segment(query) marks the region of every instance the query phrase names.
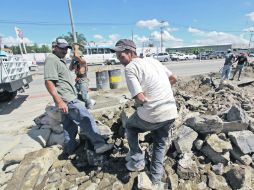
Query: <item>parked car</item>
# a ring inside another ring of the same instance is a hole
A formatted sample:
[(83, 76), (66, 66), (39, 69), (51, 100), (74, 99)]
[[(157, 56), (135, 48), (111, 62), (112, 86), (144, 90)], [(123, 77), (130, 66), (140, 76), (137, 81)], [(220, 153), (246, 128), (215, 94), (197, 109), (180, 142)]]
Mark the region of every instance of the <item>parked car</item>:
[(249, 53), (249, 57), (254, 57), (254, 53)]
[(187, 59), (192, 60), (192, 59), (196, 59), (198, 57), (194, 54), (186, 54)]
[(173, 61), (186, 60), (188, 59), (186, 55), (185, 54), (176, 52), (176, 53), (171, 54), (171, 60)]
[(161, 62), (166, 62), (170, 60), (170, 55), (169, 54), (165, 52), (166, 53), (159, 53), (155, 55), (154, 54), (154, 58), (160, 61)]

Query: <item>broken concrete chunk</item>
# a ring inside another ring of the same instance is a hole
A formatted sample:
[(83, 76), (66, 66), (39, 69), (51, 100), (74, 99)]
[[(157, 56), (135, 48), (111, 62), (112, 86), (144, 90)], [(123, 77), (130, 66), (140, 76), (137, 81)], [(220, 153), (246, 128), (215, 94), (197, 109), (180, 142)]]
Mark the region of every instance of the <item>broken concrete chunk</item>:
[(197, 150), (201, 150), (202, 147), (204, 143), (204, 141), (200, 139), (198, 139), (194, 141), (194, 145)]
[(62, 117), (62, 114), (60, 110), (55, 106), (47, 106), (45, 110), (48, 116), (53, 119), (57, 121), (61, 121)]
[(178, 153), (184, 153), (191, 152), (192, 147), (193, 143), (197, 137), (198, 135), (194, 130), (189, 127), (183, 125), (183, 126), (179, 128), (177, 136), (175, 140), (173, 141), (175, 146)]
[(183, 158), (179, 160), (177, 167), (177, 173), (181, 179), (188, 180), (192, 180), (196, 178), (197, 175), (198, 177), (198, 168), (196, 162), (192, 160), (191, 154), (186, 153), (188, 154), (183, 154)]
[(223, 128), (222, 132), (226, 133), (234, 131), (238, 131), (247, 130), (247, 129), (249, 125), (249, 123), (243, 123), (243, 122), (239, 120), (239, 121), (223, 122)]
[(138, 176), (138, 188), (142, 190), (152, 190), (152, 183), (151, 181), (145, 172), (141, 172)]
[(240, 131), (232, 132), (228, 133), (228, 135), (231, 141), (245, 154), (251, 153), (254, 152), (254, 135), (251, 131), (245, 130), (244, 131)]
[(224, 165), (222, 163), (218, 163), (218, 164), (212, 166), (212, 170), (213, 170), (215, 174), (220, 175), (222, 175), (224, 172)]
[(222, 131), (223, 127), (223, 121), (216, 115), (204, 115), (197, 117), (193, 117), (186, 120), (186, 125), (190, 127), (197, 132), (202, 134), (219, 133)]
[(49, 129), (53, 131), (51, 132), (58, 133), (59, 134), (63, 132), (63, 127), (60, 123), (59, 125), (52, 125), (54, 126), (47, 125), (43, 125), (39, 128), (42, 129)]
[(252, 181), (251, 183), (252, 178), (251, 180), (252, 171), (253, 169), (248, 166), (236, 165), (232, 165), (228, 172), (226, 174), (226, 178), (229, 184), (233, 190), (239, 189), (245, 187), (251, 187)]
[(223, 163), (223, 164), (227, 164), (228, 161), (230, 161), (229, 154), (228, 150), (232, 150), (232, 146), (230, 142), (226, 141), (224, 141), (217, 136), (216, 134), (212, 134), (211, 136), (207, 137), (207, 138), (201, 150), (201, 152), (207, 156), (214, 164)]
[(241, 121), (243, 123), (248, 123), (249, 121), (248, 116), (245, 112), (244, 110), (239, 107), (235, 105), (234, 105), (228, 110), (227, 117), (227, 121)]
[(222, 176), (217, 175), (210, 171), (208, 174), (208, 186), (213, 189), (228, 190), (232, 189), (228, 186), (228, 185), (224, 177)]
[(51, 147), (53, 148), (45, 148), (38, 151), (32, 152), (26, 155), (14, 173), (12, 179), (9, 181), (6, 189), (18, 190), (19, 189), (35, 189), (37, 185), (40, 185), (44, 178), (44, 177), (55, 160), (56, 160), (58, 155), (60, 154), (60, 150), (56, 147)]
[(47, 143), (48, 140), (50, 135), (51, 131), (50, 129), (33, 129), (29, 131), (28, 134), (30, 137), (40, 143), (42, 147), (46, 147)]
[(49, 139), (47, 143), (47, 146), (58, 145), (59, 145), (63, 146), (64, 144), (64, 133), (60, 133), (60, 134), (52, 132), (50, 135)]

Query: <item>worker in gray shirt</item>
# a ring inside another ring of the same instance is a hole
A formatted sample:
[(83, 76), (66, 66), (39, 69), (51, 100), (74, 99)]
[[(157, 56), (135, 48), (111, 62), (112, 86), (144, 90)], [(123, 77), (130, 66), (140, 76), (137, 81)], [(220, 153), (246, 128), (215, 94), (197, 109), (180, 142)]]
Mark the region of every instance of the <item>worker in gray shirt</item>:
[(77, 99), (77, 94), (74, 85), (75, 82), (74, 77), (66, 64), (65, 59), (64, 59), (67, 53), (68, 48), (72, 48), (68, 44), (66, 40), (58, 38), (52, 45), (54, 47), (52, 53), (46, 58), (45, 62), (44, 71), (44, 75), (45, 85), (48, 91), (54, 100), (56, 104), (63, 114), (63, 118), (62, 122), (64, 130), (64, 152), (68, 154), (73, 154), (77, 146), (77, 143), (75, 139), (78, 131), (78, 126), (80, 127), (81, 133), (85, 135), (90, 141), (93, 145), (96, 153), (103, 153), (109, 150), (114, 146), (110, 144), (106, 144), (104, 139), (100, 134), (93, 117), (88, 111), (85, 106), (84, 102)]

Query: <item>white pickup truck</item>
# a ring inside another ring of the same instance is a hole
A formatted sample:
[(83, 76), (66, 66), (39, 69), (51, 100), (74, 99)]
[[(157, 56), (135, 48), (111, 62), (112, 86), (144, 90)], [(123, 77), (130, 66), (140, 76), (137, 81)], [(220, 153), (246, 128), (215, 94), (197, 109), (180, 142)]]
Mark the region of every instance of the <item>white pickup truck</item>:
[(26, 61), (22, 61), (18, 59), (11, 55), (3, 54), (2, 55), (0, 51), (0, 102), (7, 101), (8, 101), (14, 98), (19, 90), (25, 90), (23, 89), (29, 87), (29, 83), (32, 82), (32, 75), (30, 74), (29, 67), (29, 63)]

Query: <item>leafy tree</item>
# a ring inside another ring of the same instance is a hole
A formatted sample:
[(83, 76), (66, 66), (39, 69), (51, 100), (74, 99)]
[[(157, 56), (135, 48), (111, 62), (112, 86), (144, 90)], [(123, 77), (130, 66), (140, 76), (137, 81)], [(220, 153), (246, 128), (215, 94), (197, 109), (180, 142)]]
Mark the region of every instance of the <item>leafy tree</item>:
[[(87, 43), (87, 41), (84, 35), (84, 34), (76, 32), (77, 42), (82, 45), (86, 45)], [(69, 44), (73, 44), (74, 41), (73, 34), (70, 32), (67, 33), (69, 34), (60, 36), (65, 39)]]
[[(46, 45), (42, 45), (40, 48), (36, 43), (34, 45), (30, 46), (26, 46), (27, 53), (50, 53), (51, 51), (50, 47)], [(19, 46), (9, 46), (11, 47), (6, 46), (6, 48), (8, 48), (12, 50), (13, 54), (19, 54), (21, 53), (20, 50)], [(23, 49), (23, 46), (22, 47)]]

